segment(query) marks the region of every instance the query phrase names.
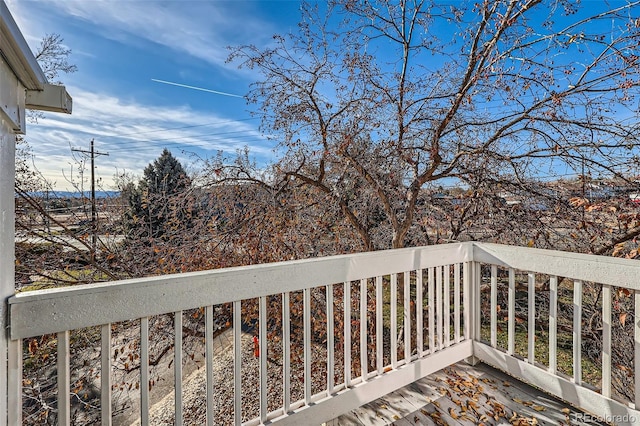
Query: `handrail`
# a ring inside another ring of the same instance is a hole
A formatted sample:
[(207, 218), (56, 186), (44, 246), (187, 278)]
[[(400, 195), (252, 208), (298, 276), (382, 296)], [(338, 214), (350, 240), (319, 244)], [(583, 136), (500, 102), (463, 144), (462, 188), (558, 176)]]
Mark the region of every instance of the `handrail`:
[(44, 334), (142, 317), (247, 299), (372, 276), (438, 266), (445, 261), (452, 262), (475, 261), (622, 287), (640, 291), (640, 282), (637, 278), (639, 265), (635, 260), (475, 242), (344, 255), (249, 266), (84, 285), (19, 293), (9, 299), (11, 314), (10, 335), (12, 339), (25, 338)]
[(560, 276), (578, 280), (589, 281), (626, 288), (632, 290), (640, 290), (640, 262), (635, 260), (569, 252), (485, 243), (473, 242), (472, 260), (479, 262), (528, 271)]
[(437, 266), (447, 263), (471, 261), (472, 244), (449, 244), (434, 246), (353, 254), (229, 268), (199, 272), (187, 273), (83, 285), (18, 293), (9, 299), (10, 319), (10, 338), (17, 339), (161, 314), (277, 294), (359, 279)]

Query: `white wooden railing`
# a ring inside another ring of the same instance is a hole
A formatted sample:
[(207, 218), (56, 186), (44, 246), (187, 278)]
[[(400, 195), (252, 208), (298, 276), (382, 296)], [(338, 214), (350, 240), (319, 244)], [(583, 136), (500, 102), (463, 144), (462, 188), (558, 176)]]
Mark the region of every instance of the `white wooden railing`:
[[(150, 424), (150, 341), (157, 330), (150, 327), (150, 319), (170, 315), (173, 325), (174, 423), (183, 424), (185, 409), (183, 400), (185, 353), (183, 338), (184, 312), (199, 308), (204, 314), (203, 357), (206, 385), (202, 399), (208, 425), (223, 423), (214, 404), (222, 386), (214, 381), (215, 356), (214, 307), (230, 303), (233, 362), (233, 415), (228, 422), (254, 424), (277, 422), (284, 424), (319, 424), (459, 361), (484, 361), (598, 415), (640, 419), (640, 413), (634, 409), (640, 401), (640, 315), (640, 267), (635, 261), (480, 243), (462, 243), (295, 261), (21, 293), (9, 299), (10, 330), (9, 377), (10, 424), (21, 424), (23, 374), (22, 361), (31, 355), (29, 341), (42, 335), (57, 335), (57, 402), (52, 407), (59, 425), (70, 424), (73, 413), (70, 343), (74, 330), (100, 327), (99, 355), (92, 369), (99, 373), (101, 420), (104, 425), (113, 424), (115, 392), (114, 343), (124, 328), (116, 324), (134, 324), (139, 328), (129, 358), (139, 364), (139, 389), (126, 389), (139, 394), (139, 423)], [(623, 288), (634, 294), (636, 312), (632, 312), (635, 334), (635, 402), (611, 400), (612, 291)], [(599, 387), (581, 381), (582, 282), (602, 284), (602, 381)], [(565, 283), (557, 277), (572, 279), (573, 284), (573, 377), (564, 376), (557, 366), (558, 283)], [(252, 324), (257, 330), (259, 371), (257, 412), (246, 409), (246, 376), (243, 380), (242, 328)], [(537, 362), (535, 347), (535, 285), (543, 276), (549, 280), (549, 361), (545, 366)], [(516, 301), (516, 281), (525, 272), (527, 279), (527, 353), (523, 357), (516, 352)], [(500, 310), (507, 312), (506, 348), (499, 343), (498, 294), (506, 289), (509, 297)], [(281, 366), (281, 380), (275, 384), (269, 381), (268, 369), (273, 362)], [(256, 301), (257, 315), (242, 314), (247, 301)], [(487, 293), (489, 298), (488, 320), (483, 318), (481, 302)], [(300, 366), (302, 383), (292, 383), (293, 371)], [(320, 381), (317, 373), (318, 353), (323, 357)], [(269, 341), (278, 340), (278, 351)], [(280, 307), (274, 316), (274, 300)]]

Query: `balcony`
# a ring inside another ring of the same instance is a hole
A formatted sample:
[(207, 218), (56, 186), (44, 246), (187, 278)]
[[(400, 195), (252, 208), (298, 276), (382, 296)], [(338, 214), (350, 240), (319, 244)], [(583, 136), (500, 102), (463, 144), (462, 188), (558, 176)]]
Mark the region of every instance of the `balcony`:
[[(482, 243), (453, 244), (329, 257), (20, 293), (9, 299), (9, 424), (22, 424), (22, 407), (31, 403), (27, 391), (33, 384), (22, 367), (35, 351), (31, 342), (49, 342), (53, 391), (58, 399), (50, 405), (60, 426), (82, 421), (83, 410), (92, 410), (103, 425), (122, 423), (123, 405), (130, 408), (141, 425), (154, 424), (150, 413), (158, 386), (157, 341), (165, 342), (171, 375), (169, 395), (176, 425), (189, 422), (190, 403), (183, 398), (192, 371), (201, 371), (204, 385), (198, 404), (207, 424), (321, 424), (461, 361), (486, 363), (590, 413), (609, 419), (640, 419), (640, 330), (640, 263), (630, 260)], [(596, 376), (584, 373), (586, 337), (601, 350)], [(82, 403), (78, 375), (91, 373), (98, 403)], [(622, 396), (612, 381), (612, 369), (625, 368), (634, 389)], [(615, 349), (629, 340), (631, 366), (619, 365)], [(215, 374), (221, 351), (231, 360), (224, 381)], [(631, 312), (620, 314), (620, 297), (631, 305)], [(79, 353), (75, 348), (81, 338), (92, 351)], [(258, 363), (257, 375), (245, 374), (248, 363)], [(619, 335), (622, 325), (633, 326), (633, 336)], [(232, 397), (222, 407), (219, 395), (222, 389)], [(569, 369), (561, 361), (569, 347)], [(79, 356), (85, 357), (80, 372), (76, 366)], [(247, 344), (253, 352), (249, 357), (242, 353)], [(122, 403), (125, 394), (134, 402)]]

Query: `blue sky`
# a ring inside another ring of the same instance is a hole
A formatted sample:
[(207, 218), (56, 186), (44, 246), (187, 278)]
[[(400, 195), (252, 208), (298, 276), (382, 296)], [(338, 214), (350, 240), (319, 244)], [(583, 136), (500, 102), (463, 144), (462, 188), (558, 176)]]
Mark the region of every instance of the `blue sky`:
[[(71, 116), (50, 113), (27, 128), (27, 138), (35, 156), (35, 166), (57, 189), (70, 190), (69, 178), (77, 179), (78, 165), (73, 161), (71, 148), (88, 149), (91, 138), (96, 140), (96, 150), (110, 154), (98, 157), (96, 170), (104, 189), (114, 189), (113, 178), (116, 174), (128, 173), (140, 176), (145, 166), (159, 156), (165, 146), (189, 169), (194, 155), (203, 158), (214, 156), (220, 149), (230, 155), (247, 146), (256, 162), (263, 164), (274, 158), (273, 145), (259, 130), (259, 119), (250, 115), (250, 108), (241, 96), (247, 94), (250, 84), (262, 77), (245, 68), (240, 70), (235, 63), (227, 64), (228, 47), (249, 44), (264, 47), (273, 42), (273, 35), (295, 31), (300, 15), (300, 2), (296, 0), (191, 0), (169, 1), (143, 0), (4, 0), (34, 52), (45, 34), (60, 34), (73, 53), (69, 61), (78, 66), (78, 73), (60, 76), (74, 100), (74, 111)], [(586, 0), (580, 15), (623, 5), (622, 1)], [(581, 66), (582, 54), (559, 48), (552, 52), (554, 61), (564, 60)], [(563, 164), (549, 164), (549, 176), (572, 176), (579, 172)], [(610, 19), (590, 24), (589, 31), (612, 29)], [(478, 105), (489, 113), (502, 106), (494, 101)], [(532, 17), (540, 22), (540, 32), (546, 13)], [(556, 13), (557, 25), (564, 26), (562, 14)], [(447, 38), (447, 28), (438, 28), (439, 36)], [(569, 82), (572, 76), (559, 76), (560, 81)], [(185, 85), (209, 90), (197, 90), (177, 85)], [(635, 121), (638, 113), (628, 115)], [(88, 188), (87, 172), (84, 189)], [(232, 96), (210, 92), (223, 92)]]
[[(35, 156), (35, 165), (56, 189), (71, 189), (67, 179), (78, 170), (72, 159), (72, 148), (88, 149), (90, 140), (95, 138), (96, 150), (110, 154), (96, 158), (96, 172), (106, 189), (112, 189), (114, 174), (125, 172), (140, 175), (145, 166), (160, 155), (165, 146), (188, 167), (192, 154), (204, 157), (214, 156), (219, 149), (231, 153), (247, 145), (258, 162), (266, 162), (272, 157), (272, 144), (258, 130), (259, 120), (252, 117), (243, 96), (248, 92), (250, 83), (259, 77), (225, 62), (228, 55), (227, 46), (245, 44), (268, 45), (274, 34), (295, 30), (299, 15), (299, 2), (286, 0), (132, 1), (67, 0), (63, 1), (4, 0), (32, 49), (36, 50), (42, 37), (51, 33), (60, 34), (73, 53), (69, 61), (78, 66), (77, 73), (60, 76), (74, 100), (72, 116), (48, 113), (36, 123), (28, 125), (27, 138)], [(154, 79), (237, 95), (229, 96), (162, 83)]]

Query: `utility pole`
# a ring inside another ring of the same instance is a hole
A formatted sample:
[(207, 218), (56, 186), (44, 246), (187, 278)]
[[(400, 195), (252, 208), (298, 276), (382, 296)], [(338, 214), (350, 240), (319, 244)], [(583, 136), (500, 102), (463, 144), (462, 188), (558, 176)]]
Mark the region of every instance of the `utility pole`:
[(72, 148), (72, 151), (88, 154), (90, 155), (91, 165), (91, 231), (92, 229), (91, 257), (92, 263), (95, 259), (96, 248), (97, 242), (97, 217), (95, 193), (95, 156), (100, 155), (108, 156), (108, 153), (96, 152), (94, 149), (94, 139), (92, 139), (90, 143), (90, 149), (89, 151), (76, 148)]

